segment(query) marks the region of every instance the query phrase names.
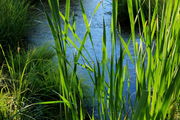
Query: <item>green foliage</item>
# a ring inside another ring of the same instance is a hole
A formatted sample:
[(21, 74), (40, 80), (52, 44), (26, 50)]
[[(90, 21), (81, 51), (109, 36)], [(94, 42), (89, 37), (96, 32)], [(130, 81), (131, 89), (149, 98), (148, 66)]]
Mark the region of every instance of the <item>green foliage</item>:
[[(65, 119), (71, 118), (72, 119), (83, 119), (81, 108), (75, 110), (70, 103), (74, 103), (73, 106), (78, 104), (78, 100), (76, 96), (80, 95), (78, 84), (74, 84), (75, 88), (78, 88), (77, 95), (70, 98), (68, 93), (75, 93), (68, 88), (72, 85), (68, 82), (64, 81), (67, 76), (64, 70), (67, 70), (65, 65), (69, 63), (66, 57), (66, 48), (69, 43), (78, 51), (77, 57), (75, 54), (73, 74), (76, 75), (76, 68), (79, 57), (81, 56), (88, 65), (84, 68), (91, 68), (90, 75), (94, 84), (94, 103), (98, 103), (97, 110), (98, 108), (98, 115), (100, 120), (108, 119), (112, 120), (119, 119), (163, 119), (174, 118), (174, 109), (169, 109), (174, 107), (177, 103), (179, 95), (179, 67), (180, 63), (179, 54), (179, 46), (178, 42), (179, 34), (179, 25), (176, 24), (179, 19), (179, 1), (167, 1), (163, 3), (164, 8), (159, 10), (159, 1), (156, 0), (153, 9), (149, 0), (147, 10), (146, 12), (144, 8), (144, 2), (139, 0), (134, 2), (131, 0), (127, 0), (127, 6), (131, 30), (131, 36), (128, 42), (124, 41), (120, 33), (118, 36), (116, 33), (117, 29), (118, 1), (114, 0), (112, 3), (112, 12), (113, 10), (111, 28), (111, 53), (109, 62), (107, 59), (106, 36), (105, 21), (103, 21), (102, 57), (102, 61), (94, 61), (95, 64), (91, 64), (81, 52), (84, 48), (85, 51), (84, 45), (87, 37), (91, 38), (90, 24), (87, 18), (82, 2), (80, 2), (81, 6), (83, 19), (86, 26), (86, 32), (82, 40), (74, 33), (75, 29), (69, 22), (69, 2), (67, 0), (65, 16), (59, 11), (59, 3), (52, 0), (49, 0), (49, 4), (52, 12), (52, 21), (48, 15), (47, 16), (56, 45), (56, 50), (59, 62), (59, 69), (61, 80), (61, 91), (65, 91), (59, 95), (65, 106), (64, 110), (69, 112), (65, 113)], [(135, 105), (131, 105), (130, 91), (123, 91), (126, 86), (128, 90), (131, 85), (129, 81), (130, 77), (128, 77), (128, 65), (123, 65), (124, 58), (126, 54), (129, 56), (132, 62), (136, 67), (136, 98)], [(77, 46), (68, 36), (68, 28), (73, 34), (74, 38), (78, 40), (81, 43), (79, 49)], [(117, 37), (121, 40), (122, 45), (120, 47), (120, 55), (117, 56), (114, 52), (118, 50), (115, 48)], [(137, 37), (135, 31), (135, 24), (139, 24), (140, 44), (136, 39)], [(129, 49), (130, 39), (134, 47), (134, 59), (132, 56)], [(60, 17), (62, 18), (65, 25), (63, 31), (61, 24)], [(95, 119), (94, 115), (90, 115), (90, 119)], [(105, 81), (106, 77), (108, 77), (109, 82)], [(76, 81), (78, 79), (71, 79), (72, 81)], [(127, 96), (122, 93), (127, 92)], [(160, 15), (161, 17), (160, 21), (158, 20)], [(95, 76), (91, 76), (91, 71), (92, 73)], [(124, 85), (128, 82), (128, 86)], [(94, 47), (92, 42), (92, 47)]]
[(0, 42), (4, 48), (4, 50), (9, 48), (10, 47), (13, 49), (17, 49), (18, 46), (22, 45), (22, 42), (25, 36), (25, 31), (27, 27), (28, 23), (27, 21), (28, 19), (28, 10), (29, 4), (24, 0), (0, 0)]
[[(53, 72), (53, 71), (57, 71), (53, 68), (55, 67), (52, 63), (52, 58), (54, 57), (55, 53), (55, 52), (46, 45), (42, 47), (31, 50), (28, 53), (21, 51), (17, 54), (12, 54), (8, 55), (8, 57), (5, 56), (4, 52), (3, 52), (6, 62), (3, 66), (0, 78), (0, 83), (1, 87), (0, 88), (1, 92), (0, 111), (2, 117), (5, 117), (2, 119), (27, 119), (34, 118), (45, 117), (45, 113), (38, 110), (43, 109), (48, 109), (40, 106), (36, 106), (30, 107), (32, 103), (37, 102), (44, 101), (44, 97), (46, 96), (51, 99), (51, 94), (53, 97), (53, 92), (49, 89), (56, 85), (56, 81), (55, 81), (54, 77), (51, 77), (52, 71), (54, 76), (55, 76), (56, 72)], [(2, 50), (2, 45), (1, 48)]]
[[(137, 74), (136, 83), (136, 87), (137, 89), (136, 94), (137, 100), (137, 104), (134, 109), (135, 111), (133, 115), (133, 119), (140, 119), (144, 120), (148, 118), (153, 120), (156, 119), (162, 119), (162, 120), (166, 119), (173, 118), (173, 113), (176, 112), (172, 109), (178, 101), (180, 84), (179, 74), (180, 70), (179, 43), (178, 44), (179, 39), (179, 35), (180, 25), (176, 23), (179, 19), (179, 10), (180, 2), (178, 1), (167, 0), (163, 5), (163, 9), (159, 12), (158, 10), (159, 2), (158, 0), (155, 1), (155, 7), (152, 11), (153, 11), (151, 16), (151, 3), (149, 6), (149, 13), (148, 18), (145, 17), (143, 9), (140, 9), (139, 19), (142, 21), (142, 29), (139, 30), (140, 36), (140, 43), (137, 42), (133, 36), (135, 35), (134, 29), (135, 23), (133, 17), (133, 12), (131, 4), (133, 0), (129, 0), (128, 3), (129, 13), (131, 24), (131, 32), (134, 46), (134, 50), (136, 57), (135, 62), (136, 60), (136, 76)], [(139, 1), (137, 5), (141, 8), (142, 1)], [(158, 20), (160, 14), (161, 16), (161, 21)]]
[[(76, 37), (77, 39), (77, 36), (74, 31), (74, 28), (69, 24), (70, 8), (70, 0), (66, 0), (65, 16), (59, 10), (59, 1), (57, 0), (48, 0), (51, 12), (51, 20), (48, 14), (46, 14), (54, 39), (55, 44), (55, 48), (58, 61), (58, 66), (59, 78), (57, 79), (59, 82), (59, 89), (57, 92), (58, 95), (60, 100), (64, 101), (63, 104), (60, 104), (60, 112), (64, 111), (64, 114), (60, 114), (60, 118), (68, 120), (71, 119), (75, 120), (82, 119), (84, 118), (84, 114), (82, 112), (82, 90), (79, 78), (77, 76), (77, 64), (80, 57), (81, 52), (83, 48), (83, 46), (86, 40), (87, 34), (86, 32), (84, 39), (81, 43), (81, 45), (79, 49), (75, 44), (68, 36), (69, 29), (69, 27), (75, 38)], [(67, 58), (66, 51), (67, 46), (69, 41), (77, 50), (78, 48), (78, 54), (74, 54), (74, 64), (73, 62), (72, 66)], [(62, 28), (61, 23), (64, 22), (64, 29)], [(73, 72), (69, 72), (69, 67), (72, 71)], [(62, 17), (62, 22), (61, 20)]]
[[(179, 11), (180, 1), (172, 0), (167, 0), (163, 4), (163, 8), (158, 7), (162, 1), (158, 0), (151, 1), (147, 0), (146, 3), (142, 0), (132, 1), (134, 0), (128, 0), (121, 4), (126, 5), (129, 18), (131, 30), (131, 34), (128, 41), (124, 41), (117, 24), (119, 5), (120, 1), (114, 0), (112, 2), (111, 39), (111, 53), (109, 56), (107, 50), (106, 23), (103, 19), (102, 50), (102, 60), (93, 60), (87, 50), (84, 46), (88, 37), (90, 39), (92, 47), (94, 47), (91, 31), (91, 23), (89, 21), (81, 0), (80, 3), (82, 12), (82, 16), (86, 27), (86, 31), (82, 39), (76, 34), (76, 24), (74, 20), (70, 25), (70, 0), (66, 0), (65, 16), (60, 10), (59, 0), (48, 0), (50, 10), (50, 14), (46, 13), (47, 18), (55, 43), (55, 53), (47, 46), (24, 53), (19, 51), (17, 55), (10, 53), (6, 58), (4, 51), (2, 52), (5, 58), (6, 64), (0, 69), (0, 114), (2, 114), (2, 119), (49, 119), (82, 120), (88, 118), (92, 120), (96, 119), (105, 120), (119, 120), (123, 119), (136, 120), (153, 120), (178, 119), (179, 110), (179, 106), (180, 72), (180, 46), (179, 41), (180, 25), (179, 21), (180, 17)], [(94, 85), (94, 94), (91, 99), (92, 113), (87, 112), (84, 107), (83, 99), (85, 98), (81, 81), (77, 73), (79, 67), (86, 68), (91, 78)], [(136, 100), (132, 100), (130, 91), (131, 83), (131, 74), (128, 70), (128, 65), (124, 61), (127, 55), (135, 66), (136, 76)], [(67, 47), (72, 46), (78, 51), (74, 55), (72, 64), (67, 57)], [(121, 42), (119, 54), (116, 54), (117, 50), (116, 45), (118, 38)], [(57, 65), (52, 65), (52, 59), (55, 54), (57, 57)], [(96, 15), (95, 14), (102, 2), (99, 2), (92, 15)], [(137, 36), (135, 29), (136, 23), (139, 27), (139, 33)], [(133, 53), (129, 50), (130, 44), (133, 44)], [(79, 63), (80, 57), (85, 63)], [(71, 31), (73, 39), (68, 36)], [(84, 54), (85, 51), (89, 58), (88, 60)], [(95, 116), (96, 108), (98, 116)], [(148, 9), (144, 9), (144, 4)], [(79, 42), (79, 46), (75, 43)], [(136, 41), (138, 37), (140, 40)]]

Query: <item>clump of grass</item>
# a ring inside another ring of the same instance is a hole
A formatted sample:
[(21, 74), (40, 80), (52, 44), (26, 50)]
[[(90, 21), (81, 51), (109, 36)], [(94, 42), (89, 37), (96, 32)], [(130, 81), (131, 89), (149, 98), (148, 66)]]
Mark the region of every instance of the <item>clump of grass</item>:
[[(47, 46), (42, 46), (44, 47), (37, 48), (28, 52), (19, 51), (19, 53), (17, 54), (12, 54), (8, 55), (3, 52), (6, 61), (3, 66), (0, 78), (1, 79), (0, 84), (1, 97), (0, 106), (0, 111), (2, 119), (28, 119), (37, 118), (37, 119), (45, 117), (45, 111), (41, 111), (41, 112), (38, 110), (46, 109), (46, 107), (40, 106), (32, 106), (29, 104), (35, 103), (41, 101), (45, 101), (45, 95), (49, 98), (53, 97), (53, 92), (49, 89), (51, 88), (56, 84), (53, 78), (48, 77), (46, 76), (50, 76), (52, 71), (55, 71), (54, 66), (52, 63), (52, 59), (55, 55), (54, 51)], [(49, 117), (54, 115), (49, 114)], [(56, 73), (54, 72), (53, 76)], [(1, 48), (2, 50), (2, 45)]]
[(24, 41), (25, 35), (25, 31), (27, 27), (28, 23), (28, 11), (29, 3), (25, 0), (0, 0), (0, 42), (3, 47), (5, 51), (9, 49), (9, 47), (14, 50), (17, 49), (18, 46), (21, 46)]

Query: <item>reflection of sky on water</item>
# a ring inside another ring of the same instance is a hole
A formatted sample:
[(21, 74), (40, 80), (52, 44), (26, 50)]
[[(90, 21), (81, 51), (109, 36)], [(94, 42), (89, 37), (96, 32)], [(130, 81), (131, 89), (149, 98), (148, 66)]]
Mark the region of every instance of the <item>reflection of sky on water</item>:
[[(100, 6), (100, 7), (94, 17), (92, 17), (92, 12), (93, 14), (94, 9), (99, 2), (99, 0), (83, 0), (83, 4), (87, 15), (89, 20), (91, 20), (91, 32), (94, 45), (95, 49), (95, 52), (93, 49), (91, 43), (89, 39), (87, 39), (85, 46), (85, 47), (88, 51), (93, 59), (94, 61), (95, 59), (95, 55), (96, 53), (98, 59), (101, 60), (102, 52), (101, 53), (102, 47), (101, 49), (102, 42), (103, 26), (102, 22), (104, 17), (106, 23), (107, 39), (107, 48), (108, 56), (110, 56), (111, 52), (111, 36), (110, 32), (111, 14), (112, 14), (111, 9), (111, 0), (104, 0), (103, 2), (103, 6)], [(36, 17), (37, 21), (41, 21), (31, 28), (29, 35), (29, 40), (36, 46), (42, 45), (47, 42), (53, 45), (54, 43), (52, 35), (50, 30), (48, 26), (48, 23), (45, 16), (43, 15)], [(81, 9), (79, 2), (72, 2), (71, 5), (71, 12), (72, 10), (71, 15), (74, 12), (75, 17), (76, 21), (76, 25), (77, 29), (76, 30), (76, 34), (82, 39), (86, 31), (85, 25), (83, 21)], [(128, 64), (129, 68), (130, 76), (130, 80), (132, 85), (130, 89), (131, 93), (135, 92), (135, 68), (132, 64), (129, 58), (126, 55), (124, 62), (124, 64)], [(81, 67), (79, 67), (78, 72), (79, 76), (80, 76), (85, 79), (91, 79), (90, 78), (86, 70)], [(72, 60), (73, 52), (74, 54), (76, 50), (71, 46), (69, 48), (68, 46), (67, 54), (69, 59)], [(117, 48), (116, 53), (118, 56), (119, 52), (119, 47), (120, 43), (118, 39), (117, 41)], [(92, 87), (92, 83), (91, 80), (87, 81), (85, 82)], [(64, 10), (64, 3), (61, 3), (60, 5), (62, 9), (62, 13)], [(133, 52), (133, 46), (131, 43), (130, 48), (132, 54)], [(73, 37), (71, 33), (68, 34), (73, 41)], [(124, 38), (126, 41), (128, 38), (126, 35)], [(82, 60), (78, 61), (83, 64)], [(87, 55), (84, 51), (83, 53), (87, 56)]]

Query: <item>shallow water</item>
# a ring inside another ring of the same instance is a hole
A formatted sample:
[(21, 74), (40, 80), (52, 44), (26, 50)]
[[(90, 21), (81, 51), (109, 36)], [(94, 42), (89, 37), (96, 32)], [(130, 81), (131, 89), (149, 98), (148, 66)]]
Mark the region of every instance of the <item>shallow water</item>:
[[(106, 23), (107, 39), (107, 46), (108, 56), (110, 56), (111, 52), (111, 33), (110, 35), (111, 24), (110, 26), (111, 20), (112, 11), (111, 4), (111, 0), (104, 0), (94, 17), (92, 17), (92, 14), (96, 5), (101, 1), (99, 0), (83, 0), (83, 4), (87, 15), (90, 22), (91, 19), (91, 32), (94, 45), (95, 49), (95, 52), (92, 47), (89, 39), (88, 39), (85, 45), (85, 47), (89, 52), (94, 61), (95, 59), (95, 53), (99, 60), (101, 60), (102, 52), (101, 53), (101, 48), (103, 28), (103, 19), (104, 17)], [(48, 43), (54, 45), (54, 42), (53, 37), (49, 28), (48, 23), (43, 13), (36, 18), (36, 23), (31, 29), (29, 33), (29, 40), (33, 45), (38, 46)], [(77, 26), (76, 33), (82, 39), (86, 31), (85, 25), (82, 16), (81, 8), (79, 3), (75, 0), (71, 4), (71, 15), (74, 12), (75, 17)], [(130, 60), (127, 56), (124, 61), (124, 64), (128, 64), (131, 78), (130, 77), (131, 83), (130, 92), (133, 93), (135, 92), (135, 70), (134, 65), (131, 64)], [(80, 67), (79, 66), (78, 72), (79, 76), (82, 76), (86, 81), (86, 82), (90, 87), (93, 86), (89, 76), (86, 70)], [(70, 60), (72, 59), (72, 56), (75, 51), (74, 47), (69, 47), (67, 51), (67, 54)], [(117, 42), (117, 49), (116, 54), (119, 54), (119, 47), (120, 43), (118, 39)], [(65, 3), (61, 2), (61, 4), (60, 4), (62, 12), (64, 11), (64, 7)], [(131, 53), (133, 53), (133, 47), (131, 44), (130, 47)], [(124, 39), (128, 39), (127, 35), (124, 35)], [(70, 38), (74, 39), (73, 38), (71, 34), (69, 34)], [(81, 60), (78, 62), (83, 63)], [(87, 56), (86, 52), (84, 54)]]

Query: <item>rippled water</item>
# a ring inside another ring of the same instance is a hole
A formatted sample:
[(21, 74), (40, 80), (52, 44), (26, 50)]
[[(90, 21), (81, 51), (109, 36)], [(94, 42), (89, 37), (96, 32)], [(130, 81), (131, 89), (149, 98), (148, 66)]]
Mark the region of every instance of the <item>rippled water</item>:
[[(92, 14), (96, 5), (101, 1), (99, 0), (83, 0), (83, 4), (87, 15), (89, 20), (91, 20), (91, 32), (94, 45), (95, 49), (95, 53), (93, 50), (89, 38), (87, 41), (85, 45), (85, 47), (89, 52), (95, 61), (95, 55), (96, 53), (98, 59), (101, 60), (101, 48), (103, 28), (103, 19), (104, 17), (106, 23), (107, 37), (107, 49), (109, 57), (111, 53), (110, 47), (111, 45), (111, 33), (110, 35), (111, 24), (110, 26), (111, 20), (112, 11), (111, 4), (111, 0), (104, 0), (94, 17), (92, 17)], [(29, 36), (29, 41), (36, 46), (38, 46), (42, 45), (46, 43), (54, 44), (54, 41), (45, 16), (42, 14), (43, 15), (39, 15), (36, 19), (36, 21), (40, 21), (35, 24), (30, 31)], [(76, 31), (77, 35), (82, 39), (86, 31), (85, 25), (82, 16), (81, 8), (79, 2), (80, 1), (73, 0), (71, 4), (71, 15), (74, 12), (75, 17), (77, 26), (77, 30)], [(135, 92), (135, 70), (134, 65), (132, 65), (130, 61), (127, 56), (125, 60), (124, 59), (124, 64), (128, 64), (131, 77), (131, 83), (132, 85), (130, 89), (131, 93)], [(83, 68), (79, 68), (78, 72), (79, 72), (80, 77), (81, 76), (88, 81), (87, 82), (91, 87), (92, 83), (87, 73)], [(67, 54), (70, 60), (72, 56), (73, 55), (71, 54), (75, 52), (75, 48), (69, 47), (67, 53)], [(118, 55), (119, 51), (119, 47), (120, 43), (117, 39), (117, 50), (116, 52)], [(64, 11), (64, 4), (66, 3), (61, 2), (60, 7), (61, 5), (61, 10)], [(133, 54), (133, 47), (131, 44), (130, 49)], [(124, 39), (128, 39), (125, 34)], [(72, 38), (73, 38), (71, 34), (68, 35)]]

